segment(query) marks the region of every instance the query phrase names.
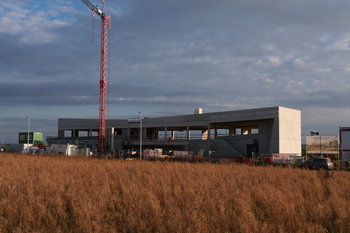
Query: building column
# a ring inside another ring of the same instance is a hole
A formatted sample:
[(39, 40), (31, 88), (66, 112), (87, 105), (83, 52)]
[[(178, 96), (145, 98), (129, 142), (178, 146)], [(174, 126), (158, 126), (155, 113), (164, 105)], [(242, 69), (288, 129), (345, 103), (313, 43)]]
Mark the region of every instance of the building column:
[(207, 136), (208, 134), (207, 139), (209, 140), (211, 137), (211, 131), (210, 133), (211, 129), (211, 125), (209, 124), (208, 123), (208, 128), (207, 133), (208, 131)]
[(167, 128), (166, 126), (164, 129), (164, 140), (167, 140), (167, 134), (168, 136)]
[(64, 137), (64, 130), (59, 130), (58, 133), (58, 137)]
[(146, 127), (142, 127), (142, 139), (147, 139), (147, 128)]
[(114, 155), (114, 135), (115, 131), (114, 127), (111, 127), (110, 130), (110, 150)]
[(189, 126), (186, 127), (187, 136), (187, 140), (190, 140), (190, 133)]
[(127, 133), (127, 139), (130, 140), (131, 138), (131, 136), (130, 133), (131, 135), (130, 124), (128, 124)]
[(229, 136), (235, 136), (236, 134), (236, 128), (233, 126), (229, 126)]

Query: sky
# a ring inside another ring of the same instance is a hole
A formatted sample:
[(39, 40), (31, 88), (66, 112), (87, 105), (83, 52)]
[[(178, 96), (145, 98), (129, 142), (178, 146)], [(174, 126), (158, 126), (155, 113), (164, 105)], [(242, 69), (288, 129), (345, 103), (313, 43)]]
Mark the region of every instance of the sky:
[[(138, 117), (141, 110), (143, 117), (154, 117), (193, 114), (195, 108), (202, 108), (204, 113), (280, 106), (300, 110), (302, 117), (302, 134), (310, 136), (310, 131), (318, 131), (322, 134), (338, 134), (340, 126), (350, 126), (350, 1), (346, 0), (252, 0), (248, 1), (238, 0), (182, 0), (172, 1), (150, 0), (106, 0), (106, 14), (111, 16), (111, 27), (109, 31), (108, 58), (107, 119), (124, 119)], [(0, 143), (18, 143), (18, 133), (30, 131), (43, 132), (44, 137), (57, 135), (58, 118), (98, 118), (99, 112), (100, 49), (101, 21), (99, 16), (92, 17), (90, 9), (79, 0), (0, 0)], [(89, 0), (103, 10), (102, 0)]]

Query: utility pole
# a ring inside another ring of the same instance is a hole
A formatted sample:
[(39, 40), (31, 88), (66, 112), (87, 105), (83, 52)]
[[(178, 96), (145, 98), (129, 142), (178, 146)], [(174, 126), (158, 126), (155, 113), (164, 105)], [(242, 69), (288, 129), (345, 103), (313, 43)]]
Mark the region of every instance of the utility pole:
[(30, 118), (31, 117), (27, 116), (28, 120), (28, 125), (27, 140), (27, 145), (28, 143), (27, 148), (27, 153), (29, 153), (29, 149), (30, 135)]
[(139, 135), (140, 139), (140, 159), (141, 161), (142, 153), (142, 112), (137, 112), (140, 113), (140, 137)]

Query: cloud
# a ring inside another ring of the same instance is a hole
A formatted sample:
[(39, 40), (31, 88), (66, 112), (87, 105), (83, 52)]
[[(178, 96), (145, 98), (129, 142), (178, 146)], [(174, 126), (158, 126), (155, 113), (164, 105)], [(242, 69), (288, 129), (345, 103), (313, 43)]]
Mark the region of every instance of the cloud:
[[(326, 1), (286, 1), (268, 0), (238, 1), (180, 0), (175, 2), (150, 0), (107, 1), (108, 11), (113, 15), (109, 33), (108, 68), (108, 103), (115, 117), (137, 114), (138, 110), (154, 115), (189, 114), (197, 107), (202, 107), (205, 112), (276, 106), (281, 106), (299, 109), (306, 113), (303, 117), (304, 122), (312, 122), (312, 114), (324, 115), (324, 119), (334, 118), (333, 122), (344, 122), (340, 112), (347, 111), (349, 64), (348, 57), (350, 40), (348, 29), (350, 2), (344, 0)], [(4, 0), (0, 7), (0, 106), (3, 122), (7, 122), (13, 116), (18, 116), (18, 123), (28, 115), (40, 119), (43, 113), (51, 124), (61, 114), (68, 117), (98, 117), (99, 80), (100, 76), (100, 19), (95, 17), (93, 31), (91, 12), (81, 1), (14, 1)], [(329, 124), (320, 117), (317, 121), (320, 127)], [(0, 123), (0, 132), (6, 127), (4, 123)], [(100, 5), (100, 1), (91, 1)]]
[(320, 72), (329, 72), (333, 71), (329, 68), (317, 68), (319, 69), (315, 69), (315, 71)]
[(295, 58), (293, 61), (293, 63), (297, 66), (302, 66), (306, 63), (301, 59), (299, 58)]
[(350, 34), (348, 33), (344, 33), (346, 34), (334, 35), (331, 38), (330, 35), (327, 35), (327, 39), (324, 40), (325, 42), (329, 44), (326, 48), (332, 50), (332, 49), (339, 50), (349, 50), (350, 48)]
[[(7, 2), (5, 1), (2, 6), (3, 7), (0, 11), (3, 14), (0, 18), (0, 33), (8, 34), (13, 35), (21, 35), (20, 43), (27, 44), (36, 44), (47, 43), (54, 40), (58, 39), (58, 35), (56, 35), (50, 30), (61, 27), (69, 25), (68, 20), (66, 21), (58, 12), (51, 9), (58, 7), (64, 13), (72, 13), (68, 6), (62, 7), (55, 4), (50, 6), (49, 8), (43, 8), (39, 5), (31, 5), (25, 4), (26, 2), (20, 3)], [(61, 2), (62, 4), (66, 4), (68, 2)]]

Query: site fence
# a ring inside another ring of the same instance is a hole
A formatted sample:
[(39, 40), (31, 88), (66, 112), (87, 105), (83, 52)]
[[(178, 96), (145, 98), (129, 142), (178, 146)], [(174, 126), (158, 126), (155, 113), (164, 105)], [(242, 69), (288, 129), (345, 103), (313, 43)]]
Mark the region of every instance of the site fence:
[(304, 157), (297, 154), (272, 154), (272, 164), (277, 165), (299, 165), (304, 161)]

